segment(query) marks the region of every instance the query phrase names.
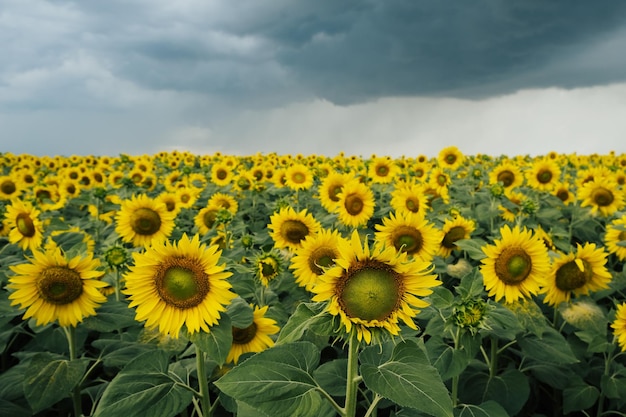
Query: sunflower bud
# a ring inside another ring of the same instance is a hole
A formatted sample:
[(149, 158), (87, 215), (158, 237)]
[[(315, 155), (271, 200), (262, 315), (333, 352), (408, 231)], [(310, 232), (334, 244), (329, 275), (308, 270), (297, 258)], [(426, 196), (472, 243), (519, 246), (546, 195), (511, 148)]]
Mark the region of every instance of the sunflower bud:
[(119, 267), (123, 265), (128, 262), (128, 254), (125, 248), (119, 246), (115, 246), (105, 251), (105, 259), (108, 264), (112, 267)]

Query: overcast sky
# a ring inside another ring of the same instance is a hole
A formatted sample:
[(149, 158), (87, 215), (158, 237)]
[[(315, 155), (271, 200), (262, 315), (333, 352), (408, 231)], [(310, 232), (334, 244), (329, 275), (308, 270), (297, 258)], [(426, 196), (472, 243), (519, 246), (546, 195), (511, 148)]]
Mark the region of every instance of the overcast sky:
[(347, 155), (435, 155), (444, 147), (454, 145), (467, 154), (545, 154), (551, 151), (580, 154), (626, 152), (626, 0), (231, 0), (0, 0), (0, 152), (27, 153), (38, 155), (86, 155), (151, 154), (166, 150), (245, 155), (257, 153)]

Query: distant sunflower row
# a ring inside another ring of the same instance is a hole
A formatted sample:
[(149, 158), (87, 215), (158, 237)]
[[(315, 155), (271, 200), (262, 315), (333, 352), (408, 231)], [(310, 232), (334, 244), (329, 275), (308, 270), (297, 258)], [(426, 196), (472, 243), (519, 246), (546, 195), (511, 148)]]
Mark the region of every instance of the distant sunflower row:
[[(488, 297), (508, 305), (534, 297), (553, 307), (607, 288), (626, 257), (626, 222), (625, 207), (626, 155), (567, 155), (552, 153), (538, 157), (465, 155), (455, 147), (447, 147), (435, 157), (395, 158), (374, 155), (364, 158), (340, 154), (335, 157), (265, 154), (241, 157), (218, 154), (201, 156), (183, 152), (163, 152), (153, 156), (83, 157), (45, 157), (5, 154), (0, 155), (0, 216), (6, 243), (22, 250), (23, 262), (10, 267), (9, 298), (39, 324), (57, 322), (62, 326), (75, 326), (106, 301), (107, 289), (128, 298), (139, 322), (175, 338), (182, 332), (210, 331), (232, 300), (240, 296), (255, 309), (255, 321), (247, 327), (234, 329), (236, 352), (230, 358), (236, 363), (245, 345), (256, 351), (269, 347), (282, 322), (264, 316), (283, 292), (298, 294), (300, 301), (324, 302), (329, 313), (338, 318), (343, 330), (367, 342), (399, 333), (403, 324), (415, 330), (417, 313), (429, 306), (432, 289), (479, 268)], [(622, 300), (614, 299), (609, 307), (619, 310), (612, 328), (622, 349), (626, 349), (626, 318)], [(256, 286), (249, 290), (242, 282), (253, 276)], [(70, 237), (81, 236), (77, 244)]]

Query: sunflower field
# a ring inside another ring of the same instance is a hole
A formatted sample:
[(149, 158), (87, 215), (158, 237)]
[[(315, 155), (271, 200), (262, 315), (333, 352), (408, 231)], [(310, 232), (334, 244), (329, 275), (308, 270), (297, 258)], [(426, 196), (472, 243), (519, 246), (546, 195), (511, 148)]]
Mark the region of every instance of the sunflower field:
[(0, 154), (0, 416), (264, 417), (387, 417), (626, 416), (626, 154), (586, 155), (550, 153), (537, 156), (464, 155), (457, 147), (446, 147), (433, 157), (338, 156), (258, 154), (249, 156), (201, 155), (176, 151), (137, 156), (45, 156)]

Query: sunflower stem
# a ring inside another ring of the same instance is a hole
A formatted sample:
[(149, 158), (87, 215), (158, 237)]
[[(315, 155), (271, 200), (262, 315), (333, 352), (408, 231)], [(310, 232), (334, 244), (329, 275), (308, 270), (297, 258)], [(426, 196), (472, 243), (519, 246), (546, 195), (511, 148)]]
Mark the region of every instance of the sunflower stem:
[(116, 301), (120, 302), (120, 282), (121, 276), (120, 272), (119, 267), (116, 266), (115, 268), (116, 272), (115, 285), (115, 295)]
[(204, 353), (198, 346), (194, 344), (196, 356), (197, 374), (199, 385), (200, 394), (199, 397), (200, 406), (202, 417), (210, 417), (212, 413), (212, 409), (210, 405), (209, 391), (208, 386), (208, 381), (206, 373), (206, 366), (205, 362)]
[(489, 367), (490, 374), (490, 378), (494, 378), (496, 376), (497, 372), (497, 366), (498, 362), (497, 358), (498, 354), (498, 343), (496, 338), (492, 336), (491, 339), (491, 351)]
[[(75, 331), (75, 327), (71, 326), (64, 326), (63, 329), (66, 335), (68, 342), (70, 362), (77, 359), (77, 351)], [(81, 394), (80, 391), (80, 381), (72, 390), (72, 399), (74, 414), (75, 417), (79, 417), (82, 416)]]
[(358, 389), (358, 384), (360, 380), (358, 373), (358, 358), (359, 342), (357, 338), (357, 332), (353, 330), (350, 334), (348, 352), (347, 375), (346, 397), (345, 404), (345, 417), (354, 417), (356, 414), (357, 397)]

